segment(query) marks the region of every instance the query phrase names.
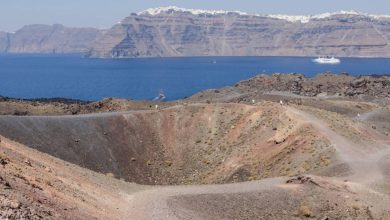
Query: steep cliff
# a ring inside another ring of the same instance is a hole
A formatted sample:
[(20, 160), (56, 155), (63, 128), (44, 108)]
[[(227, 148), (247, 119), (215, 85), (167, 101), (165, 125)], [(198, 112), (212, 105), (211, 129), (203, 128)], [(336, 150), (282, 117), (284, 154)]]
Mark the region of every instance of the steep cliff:
[(181, 9), (174, 6), (164, 8), (150, 9), (140, 13), (134, 13), (113, 27), (98, 41), (94, 45), (89, 54), (93, 57), (143, 57), (166, 56), (256, 56), (260, 55), (311, 56), (327, 54), (341, 56), (390, 56), (390, 17), (371, 15), (354, 12), (329, 13), (315, 16), (256, 15), (251, 15), (240, 12), (210, 11)]
[(0, 52), (5, 53), (76, 53), (87, 52), (94, 42), (103, 35), (104, 31), (102, 30), (91, 28), (70, 28), (60, 25), (28, 25), (13, 33), (0, 32)]

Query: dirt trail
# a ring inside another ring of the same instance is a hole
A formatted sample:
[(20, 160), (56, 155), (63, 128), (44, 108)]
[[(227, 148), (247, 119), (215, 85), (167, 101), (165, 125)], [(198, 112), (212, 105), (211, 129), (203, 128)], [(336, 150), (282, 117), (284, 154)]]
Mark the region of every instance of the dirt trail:
[[(102, 173), (111, 173), (128, 181), (143, 184), (185, 184), (211, 182), (217, 183), (231, 181), (231, 177), (238, 168), (231, 166), (224, 170), (219, 169), (223, 165), (221, 161), (226, 158), (240, 158), (242, 154), (237, 149), (236, 145), (245, 137), (250, 136), (266, 142), (273, 134), (271, 119), (280, 112), (267, 113), (275, 104), (269, 103), (262, 106), (253, 106), (238, 104), (201, 104), (179, 105), (161, 110), (144, 110), (109, 113), (95, 113), (86, 115), (66, 116), (0, 116), (0, 134), (8, 138), (67, 161)], [(245, 146), (249, 152), (258, 142), (253, 140)], [(252, 174), (245, 173), (243, 178), (250, 178)]]
[(133, 212), (142, 209), (147, 211), (143, 213), (145, 219), (179, 219), (172, 210), (169, 204), (170, 198), (181, 196), (192, 196), (209, 194), (214, 195), (232, 194), (241, 193), (247, 193), (259, 191), (274, 190), (286, 182), (286, 178), (273, 178), (260, 181), (245, 182), (241, 183), (218, 185), (171, 186), (167, 187), (155, 187), (154, 189), (137, 193), (133, 197)]
[[(15, 170), (27, 167), (23, 174), (32, 178), (40, 174), (54, 186), (40, 184), (44, 192), (49, 191), (61, 192), (64, 194), (56, 207), (61, 207), (62, 201), (76, 202), (80, 210), (93, 217), (104, 219), (287, 219), (311, 216), (318, 218), (368, 219), (367, 211), (373, 204), (378, 211), (372, 210), (374, 217), (385, 219), (389, 197), (383, 193), (371, 193), (371, 183), (382, 181), (385, 163), (385, 155), (390, 155), (390, 148), (380, 151), (372, 152), (368, 155), (361, 146), (353, 143), (328, 127), (325, 122), (309, 114), (287, 106), (286, 112), (300, 124), (309, 124), (330, 141), (341, 157), (351, 168), (354, 174), (348, 177), (349, 182), (344, 182), (345, 177), (341, 179), (306, 175), (299, 179), (285, 177), (269, 178), (264, 180), (222, 185), (162, 186), (147, 187), (122, 181), (78, 167), (3, 138), (0, 150), (17, 154), (6, 168), (10, 174), (14, 166)], [(21, 124), (15, 131), (19, 132), (25, 126), (29, 126), (28, 133), (31, 133), (30, 129), (42, 128), (44, 132), (38, 133), (33, 137), (42, 137), (49, 129), (44, 129), (46, 124), (40, 125), (41, 121), (55, 120), (54, 124), (60, 123), (62, 129), (81, 127), (76, 133), (80, 134), (91, 122), (94, 128), (99, 126), (96, 120), (103, 118), (100, 122), (102, 126), (113, 125), (113, 129), (108, 132), (105, 128), (101, 133), (101, 138), (119, 133), (115, 126), (122, 126), (118, 123), (126, 116), (132, 124), (141, 119), (142, 114), (148, 113), (145, 117), (171, 121), (171, 115), (180, 114), (187, 116), (197, 109), (185, 109), (172, 107), (161, 111), (134, 111), (126, 113), (109, 113), (70, 117), (71, 116), (43, 117), (14, 117), (6, 116), (0, 117), (1, 126)], [(256, 119), (268, 109), (270, 113), (283, 108), (273, 108), (280, 105), (272, 105), (264, 109), (252, 106), (232, 104), (228, 105), (217, 105), (231, 111), (239, 111), (245, 113), (236, 120), (234, 130), (228, 125), (230, 136), (220, 136), (225, 139), (236, 136), (235, 129), (246, 131), (253, 128), (240, 127), (248, 124), (249, 119)], [(204, 119), (203, 124), (210, 119), (216, 120), (217, 116), (227, 120), (228, 114), (219, 115), (223, 108), (216, 109), (210, 105), (191, 105), (199, 107), (197, 120)], [(91, 137), (85, 146), (89, 146), (95, 139), (99, 141), (99, 132), (91, 132)], [(80, 140), (70, 142), (76, 146), (80, 146), (89, 134)], [(40, 119), (32, 127), (28, 122), (33, 120)], [(31, 166), (24, 162), (24, 158), (30, 158)], [(55, 134), (49, 133), (48, 138), (52, 141)], [(125, 133), (117, 138), (128, 137), (130, 133)], [(286, 133), (279, 125), (276, 131)], [(144, 133), (144, 137), (150, 137), (150, 133)], [(183, 130), (180, 125), (175, 132)], [(118, 147), (118, 152), (124, 154), (122, 149)], [(110, 161), (98, 160), (102, 163), (109, 163)], [(51, 172), (45, 171), (46, 166), (50, 168)], [(210, 118), (210, 112), (214, 111), (214, 116)], [(198, 139), (194, 139), (187, 143), (194, 143)], [(134, 167), (137, 161), (133, 161), (131, 166)], [(356, 184), (360, 191), (353, 189)], [(141, 136), (135, 135), (137, 142)], [(179, 121), (183, 122), (185, 118), (181, 117)], [(107, 121), (107, 119), (119, 119), (119, 120)], [(216, 125), (212, 120), (209, 125)], [(186, 164), (190, 161), (185, 156)], [(255, 129), (258, 133), (264, 130)], [(146, 124), (143, 119), (140, 124)], [(107, 142), (112, 146), (114, 142)], [(287, 183), (291, 178), (293, 182)], [(253, 135), (258, 137), (259, 133)], [(95, 120), (93, 124), (90, 120)], [(284, 144), (289, 145), (288, 141)]]
[(372, 111), (371, 111), (361, 114), (360, 115), (355, 117), (355, 119), (362, 121), (366, 121), (367, 120), (373, 116), (379, 113), (383, 112), (383, 109), (376, 109)]
[[(369, 184), (380, 181), (384, 181), (384, 176), (382, 170), (380, 162), (386, 159), (386, 157), (390, 155), (390, 149), (387, 144), (386, 148), (378, 151), (374, 151), (363, 146), (354, 143), (331, 129), (325, 122), (310, 114), (306, 112), (301, 111), (291, 107), (287, 107), (288, 111), (295, 115), (302, 120), (309, 123), (330, 141), (333, 146), (336, 150), (341, 160), (348, 164), (351, 169), (353, 174), (349, 176), (350, 180), (355, 181), (360, 183)], [(372, 149), (377, 149), (373, 147)]]
[[(256, 181), (222, 185), (184, 186), (156, 187), (152, 189), (134, 194), (132, 198), (130, 212), (138, 213), (130, 219), (151, 219), (155, 220), (172, 219), (267, 219), (301, 219), (311, 217), (319, 217), (315, 219), (387, 219), (381, 214), (389, 198), (383, 194), (374, 193), (362, 185), (351, 182), (307, 175), (300, 180), (296, 178), (273, 178)], [(365, 207), (359, 214), (355, 213), (350, 216), (349, 211), (355, 212), (353, 207), (357, 208), (356, 201), (366, 200)], [(319, 210), (317, 214), (300, 213), (305, 204), (310, 204), (309, 210), (314, 210), (317, 203)], [(379, 212), (373, 214), (367, 205), (371, 203), (371, 207), (376, 206)], [(288, 182), (296, 180), (299, 182)], [(371, 217), (372, 215), (381, 217)]]
[[(77, 217), (85, 219), (206, 219), (288, 219), (309, 216), (334, 219), (335, 217), (346, 218), (358, 215), (359, 219), (368, 219), (364, 209), (357, 212), (350, 208), (360, 196), (349, 190), (349, 184), (342, 181), (313, 176), (307, 176), (300, 180), (292, 178), (296, 182), (286, 183), (291, 179), (286, 177), (266, 179), (265, 180), (221, 185), (167, 186), (147, 187), (121, 181), (83, 169), (6, 139), (2, 137), (1, 151), (8, 151), (7, 155), (14, 155), (5, 170), (7, 176), (18, 170), (28, 169), (27, 173), (23, 173), (26, 179), (33, 179), (40, 173), (41, 177), (50, 181), (50, 185), (39, 183), (43, 193), (56, 194), (56, 198), (47, 197), (47, 204), (59, 213), (58, 219), (76, 219)], [(374, 200), (367, 203), (358, 204), (363, 208), (374, 205), (380, 208), (389, 201), (381, 195), (372, 194)], [(19, 192), (15, 182), (10, 182), (14, 189), (13, 193), (33, 198), (36, 194), (37, 190), (31, 190), (26, 194)], [(375, 216), (386, 218), (382, 208)], [(67, 205), (72, 205), (73, 209), (62, 209)], [(30, 158), (29, 165), (24, 162), (24, 158)], [(327, 210), (323, 211), (323, 204), (327, 203)], [(50, 172), (44, 168), (50, 166)], [(281, 206), (284, 211), (280, 212)]]

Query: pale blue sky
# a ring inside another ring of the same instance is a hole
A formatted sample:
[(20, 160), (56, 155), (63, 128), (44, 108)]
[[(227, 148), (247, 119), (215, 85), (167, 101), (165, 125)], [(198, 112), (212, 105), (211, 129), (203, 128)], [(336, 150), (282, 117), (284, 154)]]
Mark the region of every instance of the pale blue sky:
[(68, 26), (84, 26), (106, 28), (111, 26), (132, 12), (138, 12), (150, 7), (167, 6), (171, 5), (188, 8), (211, 9), (238, 10), (251, 13), (270, 14), (289, 14), (293, 15), (302, 14), (316, 14), (326, 12), (345, 10), (355, 10), (368, 13), (379, 14), (390, 14), (390, 0), (0, 0), (0, 30), (9, 31), (14, 31), (26, 24), (50, 24), (59, 23)]

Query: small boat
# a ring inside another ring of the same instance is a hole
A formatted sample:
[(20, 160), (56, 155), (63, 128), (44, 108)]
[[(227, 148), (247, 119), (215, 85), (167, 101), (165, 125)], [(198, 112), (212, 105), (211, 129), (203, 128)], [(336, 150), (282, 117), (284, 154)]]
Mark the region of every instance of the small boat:
[(340, 59), (334, 58), (336, 57), (332, 57), (326, 56), (328, 57), (318, 57), (318, 58), (313, 60), (313, 62), (315, 62), (321, 64), (337, 64), (341, 63)]
[(166, 97), (163, 91), (164, 90), (160, 90), (159, 95), (152, 100), (155, 101), (161, 101), (165, 100)]

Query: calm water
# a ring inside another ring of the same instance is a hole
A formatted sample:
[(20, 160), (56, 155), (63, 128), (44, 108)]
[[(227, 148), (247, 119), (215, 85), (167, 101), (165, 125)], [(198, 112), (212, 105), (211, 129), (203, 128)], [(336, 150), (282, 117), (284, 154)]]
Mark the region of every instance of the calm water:
[(89, 59), (76, 55), (69, 56), (27, 55), (0, 55), (0, 95), (5, 96), (23, 98), (45, 98), (60, 97), (87, 100), (97, 100), (107, 97), (113, 97), (137, 99), (153, 99), (162, 88), (170, 101), (188, 96), (205, 89), (216, 88), (232, 85), (241, 80), (247, 79), (260, 73), (271, 73), (278, 72), (289, 73), (293, 72), (302, 73), (309, 77), (321, 72), (330, 71), (335, 73), (348, 72), (354, 75), (365, 74), (390, 74), (390, 59), (365, 59), (345, 58), (340, 65), (321, 65), (313, 63), (310, 58), (274, 57), (207, 57), (185, 58), (158, 58), (114, 60), (108, 59)]

